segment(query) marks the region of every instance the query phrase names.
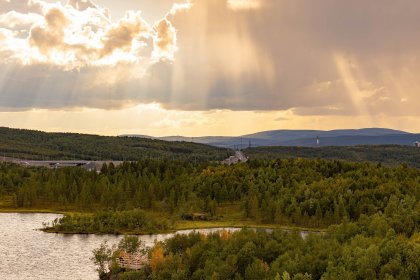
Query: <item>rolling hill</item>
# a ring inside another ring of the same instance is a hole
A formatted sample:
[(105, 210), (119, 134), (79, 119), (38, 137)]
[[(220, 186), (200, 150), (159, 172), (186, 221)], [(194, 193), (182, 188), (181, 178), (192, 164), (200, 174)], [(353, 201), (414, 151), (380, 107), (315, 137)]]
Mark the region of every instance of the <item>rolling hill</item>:
[(140, 158), (170, 158), (192, 160), (190, 161), (222, 160), (234, 153), (231, 150), (197, 143), (177, 142), (171, 142), (154, 139), (123, 137), (112, 137), (70, 133), (49, 133), (38, 131), (6, 128), (0, 126), (0, 157), (6, 157), (43, 160), (50, 159), (68, 159), (91, 160), (137, 160)]
[[(141, 137), (134, 136), (114, 137), (69, 133), (49, 133), (38, 131), (4, 128), (0, 128), (0, 157), (9, 157), (27, 159), (47, 160), (68, 159), (91, 160), (137, 160), (141, 158), (163, 158), (180, 159), (192, 161), (218, 161), (226, 158), (233, 154), (233, 150), (225, 148), (239, 147), (242, 139), (242, 146), (246, 155), (253, 159), (264, 159), (298, 157), (337, 159), (356, 161), (363, 161), (382, 162), (388, 164), (406, 163), (412, 166), (420, 167), (420, 149), (412, 147), (412, 143), (420, 138), (420, 134), (412, 134), (400, 131), (384, 129), (342, 130), (330, 131), (319, 131), (311, 130), (289, 131), (283, 130), (262, 132), (241, 137), (198, 137), (193, 139), (184, 137), (165, 137), (159, 139), (145, 136)], [(319, 147), (314, 147), (318, 134), (321, 142)], [(251, 140), (252, 148), (246, 148)], [(191, 141), (207, 143), (192, 143)]]
[(131, 137), (145, 137), (153, 139), (158, 139), (168, 141), (179, 141), (201, 143), (220, 147), (233, 148), (240, 148), (266, 146), (292, 146), (313, 147), (317, 146), (316, 141), (318, 136), (320, 140), (320, 146), (344, 146), (367, 145), (411, 145), (416, 141), (420, 141), (420, 134), (414, 134), (402, 131), (382, 128), (367, 128), (363, 129), (353, 129), (325, 131), (315, 130), (278, 130), (266, 131), (234, 137), (212, 136), (191, 138), (182, 136), (156, 137), (140, 135), (127, 135)]

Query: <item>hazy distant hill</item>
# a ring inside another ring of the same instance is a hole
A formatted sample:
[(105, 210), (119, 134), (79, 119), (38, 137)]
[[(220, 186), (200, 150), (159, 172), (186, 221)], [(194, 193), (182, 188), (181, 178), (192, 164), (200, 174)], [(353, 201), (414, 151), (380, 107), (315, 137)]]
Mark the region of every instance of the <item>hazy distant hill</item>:
[[(301, 146), (312, 147), (316, 146), (316, 140), (318, 136), (320, 140), (320, 146), (341, 146), (364, 145), (381, 145), (385, 144), (406, 145), (412, 145), (414, 141), (420, 141), (420, 134), (413, 134), (402, 131), (389, 129), (377, 128), (366, 128), (364, 129), (354, 129), (326, 131), (314, 130), (279, 130), (267, 131), (235, 137), (209, 136), (211, 137), (196, 137), (192, 138), (180, 136), (174, 136), (154, 138), (167, 141), (180, 141), (200, 143), (229, 148), (240, 147), (245, 148), (250, 146), (254, 147), (265, 146)], [(153, 138), (152, 136), (137, 136), (144, 137)], [(136, 135), (131, 135), (131, 137), (136, 137)]]
[(244, 150), (246, 155), (253, 159), (266, 159), (289, 158), (297, 158), (295, 157), (310, 158), (337, 159), (353, 161), (363, 161), (378, 162), (390, 165), (406, 164), (415, 167), (420, 168), (420, 148), (410, 146), (384, 145), (375, 146), (371, 145), (369, 146), (325, 147), (314, 148), (308, 147), (288, 147), (280, 146), (248, 148)]
[(244, 135), (243, 137), (258, 139), (269, 139), (279, 141), (285, 141), (295, 139), (307, 138), (326, 137), (332, 137), (348, 135), (355, 136), (373, 136), (393, 134), (408, 134), (407, 132), (396, 130), (380, 128), (366, 128), (362, 129), (357, 129), (335, 130), (328, 131), (312, 130), (276, 130), (260, 132), (253, 134)]
[(39, 131), (3, 128), (0, 127), (0, 162), (2, 156), (31, 159), (77, 159), (96, 160), (100, 159), (107, 160), (136, 160), (140, 158), (150, 157), (155, 158), (170, 158), (185, 159), (193, 161), (212, 160), (222, 160), (232, 154), (232, 150), (195, 143), (177, 142), (169, 142), (155, 139), (120, 137), (111, 137), (92, 135), (69, 133), (48, 133)]
[[(318, 145), (322, 147), (329, 146), (345, 146), (368, 145), (405, 145), (412, 146), (414, 142), (420, 140), (420, 134), (388, 134), (386, 135), (371, 136), (353, 135), (347, 135), (332, 137), (320, 137), (320, 145)], [(296, 139), (282, 142), (280, 146), (295, 146), (312, 147), (316, 146), (316, 140), (309, 138), (305, 138), (303, 139)]]
[(217, 146), (226, 147), (230, 146), (230, 143), (234, 143), (235, 141), (239, 141), (240, 144), (240, 137), (235, 137), (213, 136), (194, 137), (176, 136), (154, 137), (153, 136), (139, 135), (128, 134), (126, 135), (122, 135), (119, 137), (137, 137), (142, 138), (157, 139), (167, 141), (190, 142), (205, 144), (207, 144)]
[[(200, 137), (196, 138), (176, 137), (164, 137), (164, 141), (145, 136), (141, 137), (113, 137), (68, 133), (47, 133), (38, 131), (4, 128), (0, 128), (0, 161), (2, 156), (32, 159), (79, 159), (94, 160), (98, 159), (109, 160), (134, 160), (145, 157), (162, 158), (174, 158), (199, 161), (206, 160), (222, 160), (231, 155), (233, 150), (190, 142), (203, 142), (213, 145), (231, 147), (240, 145), (241, 137)], [(252, 158), (299, 157), (313, 157), (346, 159), (356, 161), (376, 161), (394, 164), (406, 163), (420, 168), (420, 149), (411, 147), (414, 141), (420, 140), (420, 134), (411, 134), (406, 132), (383, 129), (363, 129), (361, 130), (312, 131), (270, 131), (252, 134), (252, 138), (242, 137), (243, 148), (247, 148), (250, 140), (254, 148), (258, 144), (271, 147), (259, 147), (245, 150), (246, 154)], [(314, 146), (316, 140), (316, 136), (320, 135), (321, 147), (317, 148), (303, 148)], [(360, 147), (332, 147), (335, 146), (353, 146), (361, 144), (372, 145)], [(373, 145), (394, 144), (407, 146), (375, 146)], [(281, 146), (302, 146), (300, 147), (283, 147)], [(340, 135), (350, 133), (354, 135)], [(301, 137), (296, 139), (292, 137)]]

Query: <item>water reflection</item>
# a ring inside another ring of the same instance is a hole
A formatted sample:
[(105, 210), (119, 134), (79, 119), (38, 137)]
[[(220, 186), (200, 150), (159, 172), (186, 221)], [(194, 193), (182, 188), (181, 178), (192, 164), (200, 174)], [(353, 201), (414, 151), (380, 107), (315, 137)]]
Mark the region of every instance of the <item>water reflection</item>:
[(6, 279), (21, 280), (44, 279), (48, 280), (57, 279), (98, 279), (93, 265), (90, 260), (92, 250), (97, 247), (105, 239), (110, 240), (110, 243), (118, 243), (119, 237), (111, 235), (97, 236), (99, 235), (71, 235), (49, 234), (36, 230), (41, 227), (43, 222), (47, 222), (61, 216), (53, 214), (0, 214), (0, 279)]
[[(97, 279), (97, 274), (94, 266), (90, 259), (92, 255), (92, 250), (98, 247), (103, 241), (107, 240), (110, 245), (117, 244), (122, 237), (114, 235), (69, 235), (45, 233), (38, 230), (44, 222), (48, 222), (60, 217), (62, 215), (50, 214), (30, 214), (6, 213), (0, 215), (0, 279), (17, 280), (37, 280), (41, 279), (45, 280), (92, 279)], [(144, 241), (147, 246), (153, 245), (155, 240), (162, 241), (175, 235), (173, 234), (159, 234), (155, 235), (146, 235), (139, 237)], [(205, 233), (215, 232), (221, 229), (211, 229), (209, 230), (199, 230)], [(179, 233), (186, 234), (192, 230), (179, 231)], [(232, 229), (233, 232), (240, 229)]]
[[(114, 235), (69, 235), (45, 233), (38, 230), (43, 223), (51, 221), (62, 216), (55, 214), (36, 214), (0, 213), (0, 279), (17, 280), (37, 280), (41, 279), (45, 280), (92, 279), (97, 279), (97, 274), (94, 266), (90, 259), (92, 255), (92, 250), (98, 247), (103, 241), (107, 240), (110, 245), (117, 244), (122, 237)], [(146, 235), (139, 237), (144, 241), (147, 246), (153, 245), (155, 241), (162, 241), (171, 237), (175, 234), (158, 234), (156, 235)], [(220, 228), (213, 229), (197, 230), (205, 234), (222, 230)], [(193, 230), (183, 230), (176, 233), (187, 234)], [(306, 238), (308, 232), (300, 232), (302, 238)], [(226, 228), (230, 231), (238, 231), (238, 228)]]

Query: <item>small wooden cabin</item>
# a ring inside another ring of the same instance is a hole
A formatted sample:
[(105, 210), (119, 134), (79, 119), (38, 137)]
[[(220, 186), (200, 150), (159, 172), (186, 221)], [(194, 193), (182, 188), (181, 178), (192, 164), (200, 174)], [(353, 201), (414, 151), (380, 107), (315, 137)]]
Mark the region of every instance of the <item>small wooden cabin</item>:
[(145, 266), (148, 260), (147, 256), (143, 254), (139, 253), (129, 253), (124, 250), (121, 250), (119, 256), (117, 259), (117, 263), (119, 267), (132, 270), (138, 270)]

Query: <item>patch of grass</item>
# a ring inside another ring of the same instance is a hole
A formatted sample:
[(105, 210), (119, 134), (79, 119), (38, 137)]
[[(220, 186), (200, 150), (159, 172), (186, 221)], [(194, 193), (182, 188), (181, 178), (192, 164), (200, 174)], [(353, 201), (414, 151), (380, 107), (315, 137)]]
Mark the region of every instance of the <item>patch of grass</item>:
[(319, 228), (309, 228), (292, 226), (288, 226), (276, 224), (258, 224), (254, 221), (248, 220), (239, 221), (223, 220), (218, 221), (178, 221), (176, 224), (176, 230), (200, 229), (211, 228), (225, 228), (229, 227), (236, 228), (250, 228), (273, 229), (278, 229), (294, 231), (294, 230), (303, 231), (312, 231), (323, 232), (327, 229)]
[(327, 229), (319, 228), (312, 228), (300, 227), (292, 225), (269, 224), (259, 223), (252, 219), (248, 219), (244, 217), (242, 209), (241, 204), (235, 203), (237, 204), (225, 204), (217, 206), (217, 214), (218, 218), (216, 220), (208, 221), (198, 221), (178, 220), (175, 226), (176, 230), (200, 229), (211, 228), (221, 228), (225, 227), (242, 228), (248, 227), (249, 228), (255, 228), (278, 229), (288, 230), (311, 231), (324, 231)]
[(1, 197), (0, 198), (0, 208), (11, 208), (13, 205), (13, 200), (12, 196), (3, 196)]
[(237, 204), (226, 204), (218, 206), (216, 211), (218, 216), (223, 219), (227, 219), (233, 221), (241, 221), (245, 218), (244, 217), (241, 204), (235, 203)]
[[(257, 228), (276, 229), (306, 231), (326, 231), (322, 228), (311, 228), (299, 227), (291, 225), (269, 224), (265, 224), (259, 223), (254, 220), (245, 218), (242, 211), (240, 204), (224, 204), (217, 207), (217, 219), (210, 221), (200, 221), (176, 220), (173, 229), (161, 231), (155, 231), (151, 232), (147, 231), (141, 231), (119, 230), (116, 234), (127, 234), (140, 235), (147, 234), (170, 233), (179, 230), (221, 228), (233, 227), (234, 228)], [(42, 205), (45, 207), (33, 208), (11, 208), (8, 202), (10, 200), (3, 198), (0, 199), (0, 213), (50, 213), (68, 215), (81, 214), (81, 212), (74, 211), (70, 209), (64, 210), (60, 207), (49, 205)], [(143, 210), (155, 218), (163, 218), (170, 219), (171, 217), (168, 213), (154, 209), (150, 210)], [(57, 231), (53, 229), (43, 230), (50, 233), (74, 234), (78, 234), (78, 232), (67, 232)], [(82, 214), (93, 214), (94, 210), (89, 212), (85, 212)], [(96, 232), (89, 232), (92, 234), (99, 234)]]

